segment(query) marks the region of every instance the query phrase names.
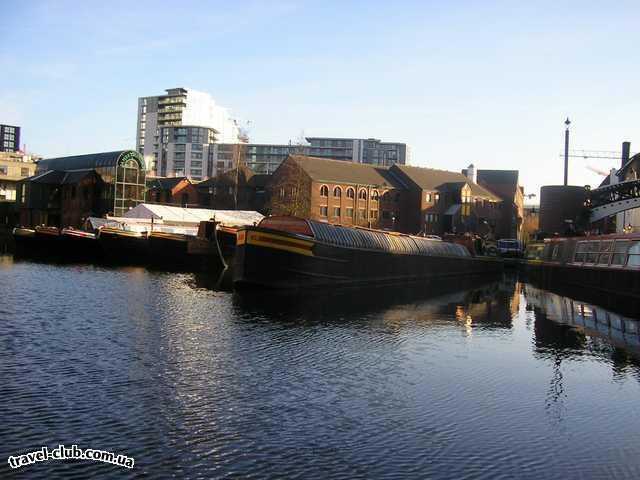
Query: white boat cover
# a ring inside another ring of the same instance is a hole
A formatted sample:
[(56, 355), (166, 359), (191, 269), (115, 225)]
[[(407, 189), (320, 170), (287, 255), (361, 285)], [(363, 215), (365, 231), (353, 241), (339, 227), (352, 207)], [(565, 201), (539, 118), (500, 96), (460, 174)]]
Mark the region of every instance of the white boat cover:
[(214, 219), (224, 226), (244, 226), (258, 224), (264, 216), (255, 211), (218, 210), (194, 208), (185, 208), (173, 206), (150, 204), (143, 203), (128, 211), (123, 218), (141, 220), (146, 219), (149, 223), (153, 218), (154, 224), (184, 226), (192, 226), (196, 227), (202, 221)]

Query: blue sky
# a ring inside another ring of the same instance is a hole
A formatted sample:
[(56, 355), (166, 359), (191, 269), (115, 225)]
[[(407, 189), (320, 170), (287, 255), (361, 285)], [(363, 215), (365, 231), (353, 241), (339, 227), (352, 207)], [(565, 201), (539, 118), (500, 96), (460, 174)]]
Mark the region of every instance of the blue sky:
[[(0, 123), (21, 124), (27, 149), (45, 157), (134, 147), (137, 97), (162, 93), (165, 88), (184, 86), (208, 92), (243, 121), (250, 121), (251, 141), (285, 143), (303, 133), (315, 136), (370, 137), (410, 144), (415, 165), (458, 170), (473, 162), (478, 168), (518, 169), (527, 193), (538, 193), (540, 185), (562, 183), (563, 121), (567, 115), (572, 119), (572, 149), (619, 150), (622, 140), (632, 141), (632, 151), (640, 151), (637, 29), (640, 19), (640, 2), (476, 2), (379, 2), (287, 1), (283, 2), (1, 1), (5, 8), (0, 36)], [(601, 178), (586, 167), (608, 170), (620, 161), (571, 159), (570, 183), (596, 185)]]

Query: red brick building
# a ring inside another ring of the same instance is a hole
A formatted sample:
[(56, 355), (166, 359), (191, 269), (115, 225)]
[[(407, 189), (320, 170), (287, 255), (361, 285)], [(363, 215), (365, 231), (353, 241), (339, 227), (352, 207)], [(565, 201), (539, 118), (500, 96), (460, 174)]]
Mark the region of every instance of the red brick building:
[(407, 195), (405, 185), (390, 172), (389, 168), (291, 154), (275, 171), (268, 187), (268, 213), (275, 215), (287, 214), (334, 223), (384, 229), (407, 231), (409, 218), (405, 216)]
[(147, 202), (152, 203), (186, 206), (196, 206), (198, 203), (198, 192), (191, 180), (185, 177), (147, 177), (146, 183), (147, 187), (147, 195), (146, 193)]
[(497, 231), (501, 216), (500, 207), (501, 199), (489, 190), (471, 181), (462, 173), (399, 165), (388, 167), (360, 164), (291, 154), (274, 173), (268, 188), (268, 214), (286, 214), (346, 225), (354, 225), (413, 233), (442, 234), (448, 232), (477, 232), (485, 234)]

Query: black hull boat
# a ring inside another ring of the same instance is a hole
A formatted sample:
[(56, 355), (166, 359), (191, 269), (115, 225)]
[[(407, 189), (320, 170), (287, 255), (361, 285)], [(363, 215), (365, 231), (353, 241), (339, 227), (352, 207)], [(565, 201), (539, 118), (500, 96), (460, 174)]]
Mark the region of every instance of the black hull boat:
[(138, 264), (143, 264), (147, 262), (149, 250), (148, 243), (148, 237), (146, 232), (140, 232), (124, 230), (110, 227), (104, 227), (99, 230), (98, 236), (98, 240), (106, 261), (115, 263)]
[(149, 237), (150, 263), (163, 268), (183, 269), (191, 271), (217, 271), (224, 267), (219, 248), (216, 242), (214, 225), (213, 238), (204, 238), (199, 235), (197, 236), (173, 233), (155, 232), (150, 233)]
[(247, 288), (302, 289), (314, 287), (341, 287), (394, 284), (400, 284), (439, 278), (491, 273), (502, 271), (502, 263), (493, 259), (473, 258), (464, 246), (438, 240), (382, 231), (333, 225), (291, 217), (270, 217), (265, 219), (256, 227), (246, 227), (239, 230), (234, 265), (233, 279), (235, 288)]
[(20, 227), (13, 228), (12, 234), (15, 246), (15, 255), (20, 256), (26, 256), (32, 254), (40, 249), (38, 240), (36, 237), (36, 233), (35, 229), (32, 229)]
[(59, 246), (61, 255), (68, 260), (96, 261), (102, 259), (102, 249), (95, 234), (79, 230), (68, 228), (61, 231)]

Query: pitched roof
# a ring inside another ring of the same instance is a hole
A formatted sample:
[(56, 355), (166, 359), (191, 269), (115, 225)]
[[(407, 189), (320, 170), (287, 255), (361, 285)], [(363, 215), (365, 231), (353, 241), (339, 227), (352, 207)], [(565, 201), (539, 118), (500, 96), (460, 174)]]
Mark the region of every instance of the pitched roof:
[(496, 194), (504, 200), (513, 200), (518, 188), (518, 182), (519, 172), (516, 170), (477, 170), (477, 182)]
[(640, 153), (638, 153), (631, 156), (631, 158), (615, 173), (619, 176), (622, 176), (624, 173), (635, 161), (640, 160)]
[(289, 155), (288, 159), (297, 163), (313, 180), (318, 182), (371, 185), (392, 188), (399, 188), (404, 186), (401, 181), (392, 174), (388, 167), (382, 167), (378, 166), (354, 163), (346, 161), (337, 160), (299, 155)]
[(495, 201), (500, 201), (501, 199), (485, 188), (471, 181), (461, 173), (435, 169), (395, 164), (390, 170), (398, 169), (401, 172), (416, 185), (422, 189), (428, 191), (450, 189), (452, 185), (448, 186), (447, 184), (456, 184), (455, 188), (461, 188), (464, 183), (469, 185), (474, 196), (486, 198)]
[(167, 190), (171, 190), (182, 181), (186, 179), (186, 177), (147, 177), (146, 186), (150, 189)]
[(26, 179), (24, 180), (35, 183), (48, 184), (60, 184), (64, 178), (67, 172), (56, 170), (49, 170), (43, 173), (40, 173)]
[(81, 170), (77, 171), (67, 172), (61, 182), (61, 184), (75, 184), (79, 182), (87, 176), (93, 174), (94, 170), (89, 169), (87, 170)]

